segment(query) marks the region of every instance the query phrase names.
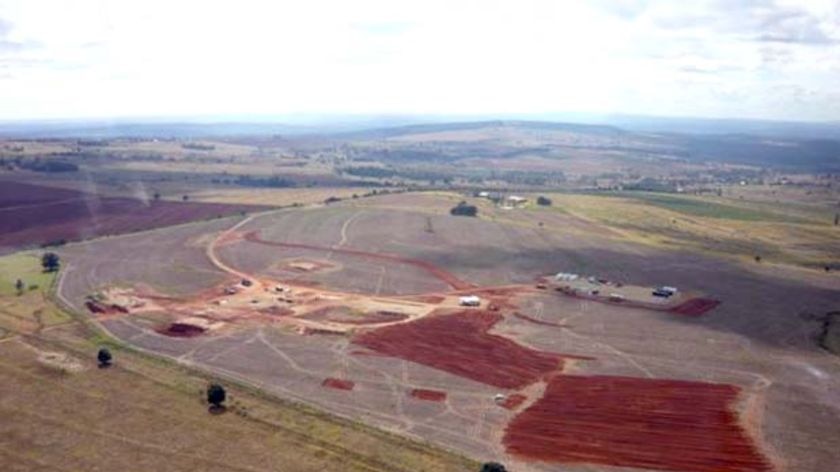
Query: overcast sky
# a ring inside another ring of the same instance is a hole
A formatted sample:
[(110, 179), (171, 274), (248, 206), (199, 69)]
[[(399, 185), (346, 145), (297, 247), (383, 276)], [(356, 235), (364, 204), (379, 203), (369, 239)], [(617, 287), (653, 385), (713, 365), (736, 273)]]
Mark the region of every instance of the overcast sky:
[(500, 1), (422, 0), (190, 1), (168, 0), (0, 0), (0, 119), (314, 113), (403, 114), (489, 114), (570, 112), (621, 113), (709, 117), (740, 117), (791, 120), (840, 120), (840, 0), (599, 1), (523, 0)]

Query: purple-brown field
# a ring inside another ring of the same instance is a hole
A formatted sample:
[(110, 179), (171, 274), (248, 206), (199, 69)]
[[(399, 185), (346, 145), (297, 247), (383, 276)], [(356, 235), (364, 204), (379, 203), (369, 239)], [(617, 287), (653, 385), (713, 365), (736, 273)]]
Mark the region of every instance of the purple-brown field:
[(82, 240), (100, 236), (121, 234), (261, 210), (269, 208), (260, 206), (160, 201), (153, 200), (147, 201), (125, 198), (106, 197), (72, 190), (3, 181), (0, 185), (0, 254), (21, 248), (68, 241)]

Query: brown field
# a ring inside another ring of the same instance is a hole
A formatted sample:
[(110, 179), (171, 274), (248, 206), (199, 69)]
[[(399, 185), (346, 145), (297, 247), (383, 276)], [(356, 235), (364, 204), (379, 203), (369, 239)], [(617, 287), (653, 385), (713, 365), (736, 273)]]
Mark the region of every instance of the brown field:
[[(105, 293), (107, 302), (117, 301), (115, 286), (148, 304), (143, 308), (90, 317), (111, 335), (136, 348), (290, 399), (402, 435), (441, 444), (480, 460), (501, 460), (517, 471), (610, 471), (617, 465), (653, 470), (814, 471), (831, 470), (840, 447), (835, 431), (840, 405), (830, 392), (840, 387), (838, 361), (818, 348), (812, 337), (820, 326), (799, 315), (834, 310), (840, 289), (835, 275), (771, 264), (746, 266), (725, 257), (622, 239), (599, 222), (570, 212), (539, 209), (504, 211), (482, 204), (480, 219), (446, 215), (458, 195), (400, 194), (343, 202), (325, 207), (278, 211), (233, 221), (214, 221), (71, 245), (60, 250), (67, 263), (58, 288), (59, 297), (82, 313), (88, 295)], [(534, 288), (536, 279), (559, 271), (591, 274), (644, 287), (670, 284), (719, 302), (684, 309), (700, 316), (682, 316), (643, 307), (603, 303)], [(596, 448), (575, 457), (568, 448), (587, 438), (579, 429), (592, 421), (592, 444), (625, 444), (638, 427), (650, 438), (612, 456)], [(190, 322), (215, 326), (195, 337), (161, 336), (155, 329), (183, 318), (200, 318)], [(277, 263), (292, 260), (321, 260), (334, 264), (331, 270), (304, 272), (289, 280)], [(352, 323), (357, 313), (402, 312), (410, 317), (374, 325)], [(561, 451), (548, 455), (505, 439), (524, 437)], [(480, 309), (457, 308), (458, 295), (476, 293), (484, 302)], [(441, 401), (420, 401), (409, 393), (415, 389), (445, 393)], [(254, 283), (231, 296), (220, 291), (245, 278)], [(475, 288), (455, 289), (439, 276), (447, 273)], [(277, 283), (291, 289), (290, 303), (271, 293)], [(545, 417), (544, 408), (568, 410), (567, 415)], [(667, 449), (654, 438), (669, 437), (678, 446)], [(274, 306), (291, 310), (279, 316), (262, 311)], [(577, 389), (579, 398), (556, 394), (564, 389)], [(347, 306), (335, 316), (321, 308)], [(332, 379), (353, 389), (334, 388)], [(118, 256), (120, 265), (105, 262)]]

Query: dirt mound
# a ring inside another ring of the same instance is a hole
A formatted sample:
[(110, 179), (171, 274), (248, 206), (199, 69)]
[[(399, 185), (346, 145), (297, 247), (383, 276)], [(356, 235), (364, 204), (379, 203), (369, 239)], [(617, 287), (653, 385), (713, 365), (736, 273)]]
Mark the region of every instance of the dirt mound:
[(704, 298), (694, 298), (668, 310), (669, 312), (688, 316), (698, 316), (702, 315), (718, 306), (721, 302), (717, 300)]
[(322, 382), (322, 386), (334, 389), (350, 391), (354, 389), (355, 385), (356, 384), (352, 381), (334, 378), (327, 378)]
[(503, 388), (521, 388), (562, 369), (562, 356), (526, 348), (507, 338), (486, 333), (490, 328), (502, 318), (500, 314), (486, 311), (468, 310), (449, 315), (425, 317), (416, 321), (379, 328), (357, 336), (353, 342), (378, 352), (432, 367), (479, 382)]
[(428, 401), (438, 402), (442, 402), (446, 400), (447, 396), (446, 392), (439, 391), (426, 389), (413, 389), (410, 393), (411, 396), (418, 399)]
[(156, 331), (159, 333), (171, 337), (195, 337), (203, 334), (207, 331), (202, 327), (190, 324), (176, 322)]
[(740, 426), (731, 406), (738, 396), (738, 388), (730, 385), (683, 381), (604, 376), (561, 376), (552, 378), (543, 397), (512, 420), (506, 428), (503, 443), (508, 451), (523, 458), (547, 462), (576, 463), (585, 462), (616, 466), (689, 472), (749, 472), (768, 471), (772, 468)]
[(128, 314), (128, 309), (117, 304), (107, 304), (94, 299), (88, 299), (85, 303), (86, 308), (92, 313), (97, 314), (111, 315), (114, 314)]
[(498, 404), (502, 407), (510, 410), (514, 410), (528, 399), (525, 395), (516, 393), (507, 396)]

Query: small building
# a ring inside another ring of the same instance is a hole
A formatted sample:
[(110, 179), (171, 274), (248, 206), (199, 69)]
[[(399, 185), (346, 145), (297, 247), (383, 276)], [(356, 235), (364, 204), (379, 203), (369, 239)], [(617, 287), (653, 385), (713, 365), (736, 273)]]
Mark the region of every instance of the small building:
[(468, 295), (459, 297), (459, 303), (461, 306), (474, 307), (480, 306), (481, 301), (479, 297), (474, 295)]
[(555, 276), (555, 280), (558, 281), (573, 281), (579, 279), (579, 274), (559, 272), (561, 273), (556, 274)]

